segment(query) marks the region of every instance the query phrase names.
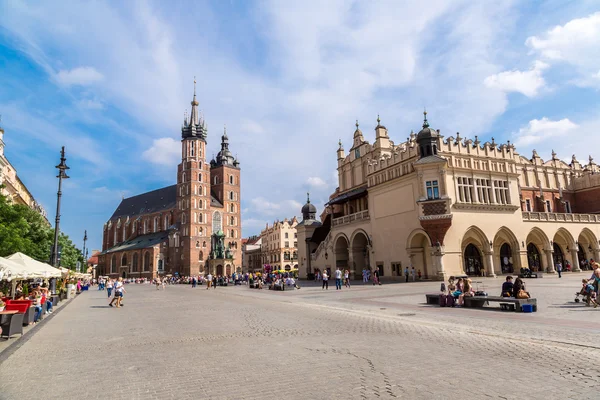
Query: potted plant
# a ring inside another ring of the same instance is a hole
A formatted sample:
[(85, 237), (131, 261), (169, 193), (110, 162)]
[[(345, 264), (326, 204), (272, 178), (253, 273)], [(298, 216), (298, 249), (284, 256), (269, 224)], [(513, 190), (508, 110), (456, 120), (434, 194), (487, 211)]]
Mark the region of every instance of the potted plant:
[(29, 287), (28, 283), (24, 283), (22, 286), (22, 293), (24, 298), (28, 297), (29, 295)]
[(0, 299), (0, 312), (4, 311), (6, 305), (5, 302)]

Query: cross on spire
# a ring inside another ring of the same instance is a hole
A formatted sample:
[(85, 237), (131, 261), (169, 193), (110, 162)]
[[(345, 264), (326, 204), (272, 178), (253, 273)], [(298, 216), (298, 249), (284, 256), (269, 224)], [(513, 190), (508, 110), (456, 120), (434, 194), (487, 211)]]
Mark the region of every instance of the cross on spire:
[(308, 193), (307, 191), (307, 203), (310, 203), (309, 191)]
[(424, 119), (423, 128), (425, 128), (429, 127), (429, 124), (427, 118), (427, 112), (425, 108), (423, 113), (424, 115)]

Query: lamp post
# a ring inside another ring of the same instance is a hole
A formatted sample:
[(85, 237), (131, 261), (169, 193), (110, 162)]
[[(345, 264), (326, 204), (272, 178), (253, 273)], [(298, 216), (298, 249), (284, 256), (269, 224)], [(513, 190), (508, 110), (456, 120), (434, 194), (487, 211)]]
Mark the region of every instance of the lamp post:
[(62, 189), (62, 180), (70, 177), (64, 172), (70, 168), (66, 165), (65, 150), (64, 145), (61, 150), (61, 155), (60, 164), (55, 167), (60, 171), (56, 178), (59, 178), (58, 190), (57, 195), (57, 207), (55, 223), (54, 243), (53, 247), (52, 258), (52, 265), (56, 267), (58, 264), (58, 238), (59, 234), (60, 212), (60, 206), (62, 194), (61, 187)]
[(87, 230), (84, 231), (83, 246), (82, 255), (84, 259), (84, 267), (82, 268), (85, 270), (80, 272), (86, 273), (87, 267), (87, 262), (86, 247), (86, 243), (88, 239), (87, 234)]

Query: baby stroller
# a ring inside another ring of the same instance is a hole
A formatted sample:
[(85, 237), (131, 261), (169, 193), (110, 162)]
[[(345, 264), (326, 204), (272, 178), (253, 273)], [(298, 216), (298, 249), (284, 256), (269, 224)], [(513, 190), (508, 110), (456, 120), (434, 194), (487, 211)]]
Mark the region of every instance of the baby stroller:
[(588, 283), (585, 279), (582, 281), (585, 285), (580, 291), (576, 293), (576, 296), (574, 300), (576, 303), (580, 303), (580, 297), (585, 300), (586, 305), (590, 306), (590, 303), (593, 303), (595, 307), (599, 306), (596, 300), (596, 294), (594, 285)]

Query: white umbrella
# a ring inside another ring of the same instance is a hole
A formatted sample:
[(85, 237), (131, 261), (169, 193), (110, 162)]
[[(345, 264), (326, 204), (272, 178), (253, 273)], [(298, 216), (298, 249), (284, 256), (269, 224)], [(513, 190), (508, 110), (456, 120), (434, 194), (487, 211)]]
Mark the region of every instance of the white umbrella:
[[(32, 275), (29, 275), (26, 268), (18, 263), (6, 258), (0, 257), (0, 280), (6, 280), (10, 282), (12, 280), (20, 280), (27, 279)], [(31, 277), (42, 276), (34, 274), (35, 275)]]
[(30, 277), (41, 277), (46, 278), (57, 277), (61, 277), (61, 272), (60, 270), (49, 265), (38, 261), (22, 253), (18, 252), (8, 257), (8, 259), (25, 267)]

